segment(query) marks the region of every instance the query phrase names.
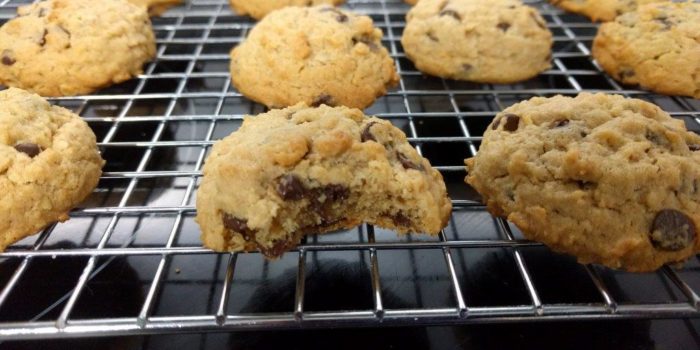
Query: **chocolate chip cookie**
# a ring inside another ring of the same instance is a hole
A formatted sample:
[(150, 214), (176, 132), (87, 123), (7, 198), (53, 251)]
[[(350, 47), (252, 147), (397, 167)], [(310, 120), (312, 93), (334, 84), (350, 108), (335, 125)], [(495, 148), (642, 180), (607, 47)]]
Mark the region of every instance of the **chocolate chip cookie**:
[(7, 21), (0, 29), (0, 84), (22, 88), (46, 96), (64, 96), (90, 93), (100, 88), (127, 80), (142, 72), (142, 65), (155, 55), (155, 42), (150, 20), (144, 8), (130, 3), (125, 0), (47, 0), (18, 8), (18, 17)]
[(625, 13), (635, 11), (641, 5), (656, 2), (663, 2), (669, 0), (549, 0), (549, 2), (567, 11), (584, 15), (594, 21), (609, 21), (613, 20), (618, 16)]
[(616, 95), (582, 93), (576, 97), (535, 98), (512, 106), (497, 115), (485, 133), (477, 155), (467, 160), (468, 174), (466, 181), (480, 193), (492, 214), (505, 217), (519, 227), (527, 238), (542, 242), (557, 251), (575, 255), (581, 263), (599, 263), (610, 267), (640, 272), (656, 270), (664, 264), (684, 261), (700, 251), (696, 228), (700, 226), (700, 136), (686, 130), (683, 120), (674, 119), (655, 105), (636, 99), (629, 99)]
[(414, 63), (417, 69), (425, 73), (439, 77), (485, 83), (513, 83), (531, 78), (550, 67), (552, 36), (541, 16), (534, 8), (524, 5), (519, 0), (422, 0), (408, 12), (407, 23), (401, 41), (407, 57)]
[(233, 84), (246, 97), (271, 107), (287, 107), (303, 101), (311, 106), (321, 104), (365, 108), (374, 102), (375, 98), (385, 94), (388, 88), (397, 84), (399, 78), (396, 72), (393, 61), (381, 43), (382, 31), (375, 28), (370, 18), (328, 6), (290, 7), (275, 11), (267, 16), (254, 27), (246, 40), (231, 51), (231, 72)]
[(592, 53), (596, 60), (609, 75), (625, 84), (639, 85), (643, 88), (663, 94), (689, 96), (700, 99), (700, 3), (655, 3), (642, 6), (636, 11), (619, 16), (612, 22), (608, 22), (601, 25), (593, 43)]
[(80, 117), (63, 108), (51, 105), (41, 97), (19, 89), (11, 88), (0, 92), (0, 191), (3, 195), (0, 201), (0, 251), (15, 242), (40, 230), (52, 222), (68, 220), (68, 211), (89, 195), (98, 182), (104, 162), (100, 156), (93, 132)]
[(337, 5), (341, 4), (346, 0), (229, 0), (231, 6), (237, 14), (248, 15), (256, 19), (261, 19), (269, 13), (275, 10), (290, 6), (310, 6), (326, 4)]
[(400, 233), (417, 232), (437, 234), (447, 223), (452, 208), (441, 174), (408, 143), (404, 134), (388, 121), (367, 117), (358, 109), (323, 106), (312, 108), (300, 104), (292, 107), (246, 118), (240, 130), (215, 143), (203, 169), (204, 175), (197, 193), (197, 220), (202, 230), (201, 238), (205, 246), (217, 251), (259, 251), (269, 257), (276, 257), (297, 245), (303, 236), (354, 227), (365, 221)]
[(127, 0), (130, 2), (137, 5), (146, 7), (148, 12), (150, 16), (159, 16), (164, 12), (171, 7), (176, 6), (182, 4), (183, 0)]

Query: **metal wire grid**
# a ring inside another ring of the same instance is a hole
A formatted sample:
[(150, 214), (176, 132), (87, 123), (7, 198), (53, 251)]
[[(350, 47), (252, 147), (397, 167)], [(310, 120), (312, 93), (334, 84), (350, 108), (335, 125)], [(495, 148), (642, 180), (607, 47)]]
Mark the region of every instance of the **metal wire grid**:
[[(481, 85), (423, 77), (406, 58), (399, 43), (407, 7), (399, 0), (351, 0), (345, 7), (370, 15), (385, 34), (384, 42), (396, 62), (401, 78), (401, 85), (366, 111), (388, 119), (406, 132), (410, 140), (445, 176), (455, 210), (449, 227), (436, 238), (416, 236), (400, 237), (366, 225), (338, 236), (311, 237), (281, 261), (269, 263), (256, 254), (214, 254), (199, 245), (192, 218), (194, 197), (205, 156), (212, 143), (236, 129), (244, 114), (261, 112), (265, 109), (246, 100), (229, 85), (228, 50), (242, 40), (254, 23), (250, 19), (231, 14), (226, 0), (194, 0), (153, 20), (158, 40), (157, 60), (147, 65), (144, 74), (131, 81), (93, 95), (51, 99), (81, 114), (95, 131), (108, 164), (98, 187), (83, 208), (75, 209), (69, 222), (48, 227), (40, 235), (23, 240), (0, 255), (6, 277), (0, 285), (0, 338), (17, 339), (290, 328), (455, 324), (557, 320), (589, 320), (635, 318), (695, 318), (700, 316), (699, 278), (697, 258), (680, 271), (668, 268), (642, 278), (645, 284), (653, 279), (670, 292), (651, 301), (617, 298), (604, 274), (632, 280), (640, 276), (614, 272), (594, 266), (578, 267), (594, 288), (598, 300), (579, 302), (558, 298), (555, 303), (543, 300), (550, 292), (537, 286), (538, 276), (529, 269), (528, 251), (542, 246), (523, 239), (517, 229), (502, 219), (491, 218), (462, 181), (465, 174), (460, 160), (476, 153), (484, 128), (498, 111), (526, 97), (594, 91), (609, 91), (650, 100), (688, 123), (696, 131), (700, 121), (700, 103), (691, 99), (660, 96), (624, 87), (606, 76), (590, 58), (590, 45), (596, 26), (579, 17), (565, 14), (543, 2), (535, 2), (555, 35), (553, 68), (528, 83), (504, 86)], [(371, 280), (370, 306), (355, 310), (309, 310), (305, 305), (308, 268), (321, 255), (337, 256), (357, 253)], [(153, 263), (146, 277), (139, 278), (146, 291), (135, 315), (117, 316), (109, 311), (99, 317), (79, 317), (81, 300), (94, 290), (89, 286), (95, 279), (118, 279), (109, 266), (119, 259), (135, 259), (148, 256)], [(385, 257), (406, 253), (412, 265), (406, 283), (426, 278), (418, 271), (437, 262), (415, 258), (428, 251), (443, 260), (445, 271), (442, 278), (450, 300), (447, 306), (430, 306), (428, 301), (398, 308), (387, 304)], [(261, 266), (261, 279), (247, 281), (252, 284), (264, 283), (270, 270), (290, 259), (297, 265), (292, 309), (272, 312), (231, 312), (236, 275), (248, 275), (254, 260)], [(481, 305), (468, 297), (475, 286), (464, 283), (466, 272), (480, 267), (463, 263), (465, 257), (493, 249), (506, 251), (527, 296), (522, 303)], [(182, 283), (205, 283), (210, 290), (206, 311), (185, 315), (160, 313), (160, 302), (179, 258), (207, 257), (214, 269), (212, 278), (192, 278)], [(48, 266), (53, 260), (56, 273), (61, 274), (64, 261), (78, 262), (80, 272), (65, 278), (69, 286), (38, 313), (12, 316), (15, 297), (23, 293), (33, 265)], [(20, 1), (4, 1), (0, 14), (5, 20), (11, 17)], [(477, 216), (489, 224), (484, 228), (474, 224)]]

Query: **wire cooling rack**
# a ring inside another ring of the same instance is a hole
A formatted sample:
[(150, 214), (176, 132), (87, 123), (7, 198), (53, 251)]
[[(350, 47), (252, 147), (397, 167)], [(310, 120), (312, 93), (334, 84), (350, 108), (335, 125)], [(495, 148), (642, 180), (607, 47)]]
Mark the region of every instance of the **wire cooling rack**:
[[(399, 86), (369, 108), (366, 112), (392, 121), (444, 176), (454, 207), (449, 225), (437, 238), (419, 235), (397, 236), (392, 232), (365, 225), (342, 232), (312, 237), (277, 261), (267, 261), (259, 254), (216, 254), (201, 247), (194, 218), (194, 199), (204, 160), (212, 143), (239, 128), (243, 115), (261, 113), (266, 109), (245, 99), (230, 85), (228, 68), (230, 48), (241, 42), (254, 23), (250, 18), (233, 15), (226, 0), (192, 0), (152, 20), (158, 41), (157, 57), (138, 78), (88, 96), (50, 99), (80, 114), (93, 128), (107, 163), (99, 186), (85, 203), (71, 213), (71, 219), (15, 244), (0, 256), (0, 339), (22, 339), (247, 330), (519, 322), (643, 318), (697, 318), (700, 314), (700, 262), (695, 257), (680, 269), (665, 268), (654, 274), (631, 274), (589, 265), (579, 265), (570, 257), (555, 254), (539, 244), (525, 240), (515, 226), (487, 214), (474, 191), (464, 184), (463, 159), (475, 154), (486, 126), (497, 112), (514, 103), (534, 96), (573, 95), (582, 91), (606, 91), (649, 100), (686, 122), (690, 129), (699, 130), (700, 102), (692, 99), (660, 96), (622, 86), (604, 74), (590, 56), (590, 46), (597, 27), (582, 17), (566, 14), (544, 2), (532, 2), (542, 13), (554, 35), (553, 67), (533, 80), (516, 85), (484, 85), (425, 77), (406, 59), (400, 41), (408, 6), (399, 0), (350, 0), (344, 7), (369, 15), (385, 33), (383, 42), (394, 59), (402, 78)], [(0, 13), (3, 21), (13, 17), (17, 6), (29, 1), (3, 1)]]

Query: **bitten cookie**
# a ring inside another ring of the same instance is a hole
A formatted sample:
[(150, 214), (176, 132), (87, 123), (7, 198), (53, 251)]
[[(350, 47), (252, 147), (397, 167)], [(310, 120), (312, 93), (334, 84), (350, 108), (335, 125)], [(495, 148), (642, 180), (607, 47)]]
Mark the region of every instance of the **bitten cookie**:
[(374, 102), (375, 98), (385, 94), (388, 88), (397, 84), (399, 78), (396, 72), (393, 61), (381, 43), (382, 31), (374, 27), (371, 19), (329, 6), (311, 7), (289, 7), (275, 11), (267, 16), (252, 29), (248, 38), (231, 52), (231, 72), (233, 84), (246, 97), (271, 107), (286, 107), (301, 102), (311, 105), (326, 104), (336, 106), (342, 105), (350, 107), (365, 108)]
[(13, 87), (0, 92), (0, 193), (4, 193), (0, 199), (0, 251), (15, 242), (40, 230), (52, 222), (68, 220), (68, 211), (90, 194), (98, 182), (104, 162), (100, 156), (93, 132), (81, 118), (66, 109), (52, 105), (38, 96)]
[(700, 243), (696, 230), (700, 223), (700, 136), (686, 130), (684, 122), (673, 118), (653, 104), (616, 95), (582, 93), (576, 97), (535, 98), (512, 106), (498, 114), (485, 133), (477, 156), (467, 160), (468, 174), (466, 181), (480, 193), (492, 214), (505, 217), (519, 227), (527, 238), (543, 242), (554, 250), (574, 255), (583, 263), (598, 263), (631, 271), (652, 271), (667, 263), (682, 262), (700, 251)]
[(269, 13), (275, 10), (291, 6), (310, 6), (326, 4), (335, 5), (341, 4), (346, 0), (229, 0), (231, 6), (236, 13), (242, 15), (248, 15), (256, 19), (260, 20)]
[(145, 6), (150, 16), (158, 16), (160, 15), (171, 7), (176, 6), (182, 4), (183, 0), (127, 0), (131, 3), (141, 6)]
[(552, 36), (541, 16), (534, 8), (523, 5), (519, 0), (422, 0), (407, 13), (407, 24), (401, 40), (406, 55), (421, 72), (440, 77), (486, 83), (513, 83), (531, 78), (550, 67)]
[(635, 11), (641, 5), (656, 2), (663, 2), (669, 0), (549, 0), (549, 2), (567, 11), (584, 15), (594, 21), (609, 21), (613, 20), (618, 16), (625, 13)]
[(217, 251), (247, 251), (258, 250), (268, 257), (276, 257), (296, 246), (304, 235), (355, 227), (364, 221), (402, 233), (417, 232), (437, 234), (447, 223), (452, 208), (441, 174), (408, 143), (404, 134), (388, 121), (364, 116), (360, 110), (324, 105), (313, 109), (300, 104), (292, 107), (246, 118), (240, 130), (215, 143), (203, 169), (204, 175), (197, 193), (197, 221), (202, 229), (201, 238), (205, 246)]
[(626, 84), (639, 85), (643, 88), (663, 94), (689, 96), (700, 99), (700, 3), (659, 3), (641, 6), (636, 12), (631, 12), (617, 17), (615, 21), (602, 24), (594, 41), (592, 51), (594, 57), (604, 70), (614, 78)]
[(90, 93), (100, 88), (127, 80), (142, 72), (142, 65), (155, 55), (155, 42), (151, 24), (145, 9), (123, 0), (47, 0), (19, 8), (17, 17), (5, 23), (0, 29), (0, 84), (17, 87), (32, 91), (44, 96), (64, 96)]

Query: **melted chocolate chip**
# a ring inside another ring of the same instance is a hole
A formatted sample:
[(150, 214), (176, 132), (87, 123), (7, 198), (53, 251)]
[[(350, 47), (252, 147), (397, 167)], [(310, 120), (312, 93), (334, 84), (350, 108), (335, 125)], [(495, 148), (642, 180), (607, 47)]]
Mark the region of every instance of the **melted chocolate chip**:
[(282, 256), (284, 252), (285, 252), (296, 246), (296, 244), (292, 242), (288, 241), (280, 240), (276, 240), (278, 241), (273, 241), (272, 247), (265, 247), (257, 244), (258, 249), (265, 257), (274, 259)]
[(504, 127), (503, 125), (503, 130), (507, 131), (512, 132), (517, 130), (519, 126), (520, 118), (518, 115), (512, 114), (506, 114), (504, 118), (505, 120)]
[(690, 151), (700, 151), (700, 145), (696, 144), (689, 144), (688, 146)]
[(506, 22), (501, 22), (497, 24), (497, 28), (498, 28), (504, 32), (506, 32), (511, 26), (511, 24)]
[(19, 152), (20, 152), (24, 153), (31, 158), (33, 158), (39, 154), (42, 150), (40, 146), (36, 144), (32, 143), (19, 143), (14, 146), (14, 148)]
[(3, 49), (1, 61), (3, 63), (2, 64), (10, 66), (17, 62), (13, 56), (13, 52), (10, 50), (6, 50), (8, 49), (4, 50)]
[(324, 93), (315, 98), (312, 103), (312, 107), (317, 107), (323, 104), (330, 106), (334, 106), (334, 101), (333, 97), (327, 94)]
[(342, 200), (346, 200), (349, 196), (350, 192), (348, 188), (342, 185), (336, 184), (332, 184), (322, 187), (321, 189), (326, 198), (326, 201), (337, 202)]
[(413, 224), (412, 223), (409, 217), (406, 216), (403, 212), (399, 211), (399, 212), (391, 216), (391, 219), (394, 224), (395, 225), (399, 227), (409, 227)]
[(295, 175), (291, 174), (286, 174), (279, 178), (277, 183), (276, 190), (278, 194), (282, 199), (287, 200), (301, 200), (304, 196), (306, 191), (303, 184), (299, 178)]
[(682, 212), (672, 209), (665, 209), (658, 212), (653, 222), (650, 237), (653, 245), (658, 249), (668, 251), (676, 251), (681, 250), (691, 245), (695, 239), (696, 234), (694, 222)]
[(423, 169), (422, 165), (413, 163), (407, 156), (402, 153), (398, 152), (397, 153), (397, 158), (405, 169), (408, 169), (423, 170)]
[(452, 17), (458, 21), (461, 21), (461, 16), (457, 12), (453, 10), (447, 9), (448, 10), (443, 10), (438, 14), (441, 16), (448, 16)]
[(371, 133), (370, 128), (378, 122), (372, 122), (368, 123), (364, 128), (361, 134), (361, 142), (373, 141), (377, 141), (373, 134)]
[(250, 229), (247, 225), (247, 220), (238, 218), (223, 212), (222, 216), (223, 224), (226, 229), (240, 233), (246, 241), (250, 241), (255, 239), (256, 230)]
[(337, 15), (336, 16), (336, 20), (341, 23), (344, 23), (348, 21), (348, 16), (336, 8), (334, 7), (330, 7), (328, 8), (324, 8), (319, 11), (324, 12), (332, 12)]
[(556, 120), (551, 123), (550, 127), (553, 128), (558, 128), (563, 127), (569, 124), (570, 121), (567, 119), (559, 119), (561, 120)]

